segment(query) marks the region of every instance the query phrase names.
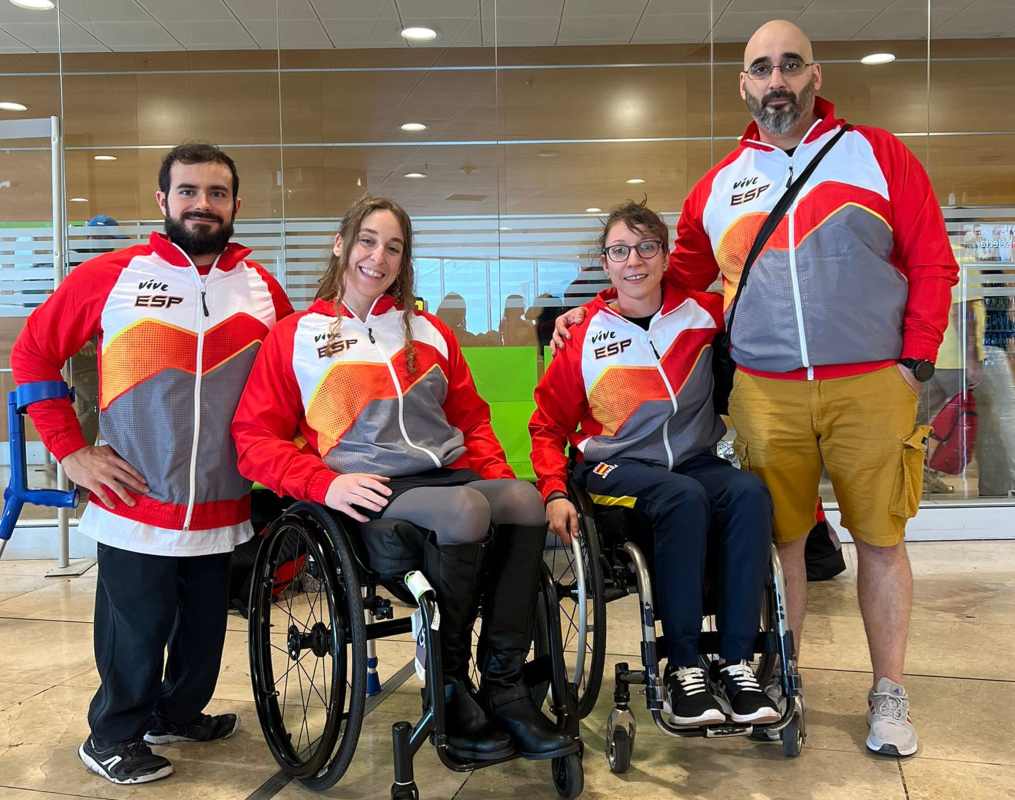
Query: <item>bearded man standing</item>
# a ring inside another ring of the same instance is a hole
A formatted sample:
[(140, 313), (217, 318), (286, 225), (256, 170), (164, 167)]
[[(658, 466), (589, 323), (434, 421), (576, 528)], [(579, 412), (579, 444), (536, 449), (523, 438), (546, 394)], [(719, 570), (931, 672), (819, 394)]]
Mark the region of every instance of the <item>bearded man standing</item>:
[[(919, 509), (927, 428), (915, 424), (920, 383), (932, 377), (958, 270), (929, 178), (915, 156), (892, 133), (838, 119), (832, 103), (818, 96), (823, 77), (806, 34), (790, 22), (776, 20), (759, 27), (746, 46), (738, 91), (754, 119), (735, 148), (693, 187), (683, 206), (666, 276), (691, 290), (705, 290), (721, 274), (729, 308), (756, 235), (785, 190), (834, 136), (845, 130), (813, 171), (751, 266), (731, 326), (732, 354), (737, 364), (729, 410), (737, 435), (735, 447), (743, 465), (766, 483), (774, 503), (774, 533), (787, 583), (789, 621), (799, 649), (806, 607), (805, 543), (812, 525), (822, 467), (829, 473), (844, 524), (856, 543), (859, 599), (874, 676), (868, 698), (869, 750), (892, 756), (913, 755), (919, 746), (902, 680), (912, 598), (912, 575), (904, 541), (906, 523)], [(580, 321), (575, 312), (568, 312), (568, 324)]]
[(204, 715), (217, 681), (226, 627), (228, 565), (232, 549), (251, 538), (249, 484), (239, 473), (229, 426), (256, 352), (272, 325), (293, 310), (280, 285), (258, 264), (247, 259), (250, 250), (229, 241), (240, 202), (238, 173), (231, 158), (212, 144), (183, 144), (171, 150), (162, 163), (156, 200), (165, 218), (165, 235), (153, 232), (148, 243), (100, 255), (76, 267), (46, 302), (31, 314), (10, 353), (15, 382), (58, 381), (63, 363), (93, 337), (98, 337), (100, 446), (86, 442), (69, 399), (35, 403), (29, 412), (46, 446), (62, 464), (69, 479), (92, 494), (78, 529), (97, 541), (98, 574), (93, 645), (101, 684), (89, 708), (90, 734), (78, 752), (88, 769), (117, 784), (146, 783), (172, 774), (172, 764), (147, 745), (210, 741), (231, 736), (239, 725), (236, 714)]

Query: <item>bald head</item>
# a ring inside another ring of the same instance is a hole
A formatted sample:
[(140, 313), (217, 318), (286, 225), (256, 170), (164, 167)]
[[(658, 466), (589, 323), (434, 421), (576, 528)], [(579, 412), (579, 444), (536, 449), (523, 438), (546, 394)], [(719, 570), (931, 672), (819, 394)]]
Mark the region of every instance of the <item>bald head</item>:
[(785, 20), (773, 20), (764, 24), (752, 35), (745, 48), (744, 61), (745, 68), (760, 58), (769, 58), (776, 64), (783, 55), (792, 53), (800, 56), (808, 63), (814, 61), (812, 44), (807, 36), (797, 25)]

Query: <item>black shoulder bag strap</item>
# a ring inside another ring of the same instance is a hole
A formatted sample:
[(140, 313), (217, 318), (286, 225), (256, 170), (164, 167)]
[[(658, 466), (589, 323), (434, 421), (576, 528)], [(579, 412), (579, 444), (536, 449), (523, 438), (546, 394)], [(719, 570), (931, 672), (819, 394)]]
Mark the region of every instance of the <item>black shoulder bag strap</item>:
[(736, 366), (731, 354), (731, 332), (736, 309), (747, 282), (751, 267), (766, 243), (819, 163), (851, 126), (845, 123), (810, 161), (802, 172), (789, 184), (761, 227), (746, 257), (725, 329), (716, 339), (713, 356), (714, 392), (714, 403), (718, 414), (728, 414), (728, 401), (732, 386), (733, 374)]
[(811, 160), (797, 178), (791, 182), (775, 206), (769, 214), (757, 235), (745, 260), (735, 296), (731, 307), (726, 329), (728, 342), (737, 305), (747, 281), (750, 268), (804, 185), (820, 162), (842, 136), (850, 129), (851, 125), (845, 124), (839, 130), (821, 149)]

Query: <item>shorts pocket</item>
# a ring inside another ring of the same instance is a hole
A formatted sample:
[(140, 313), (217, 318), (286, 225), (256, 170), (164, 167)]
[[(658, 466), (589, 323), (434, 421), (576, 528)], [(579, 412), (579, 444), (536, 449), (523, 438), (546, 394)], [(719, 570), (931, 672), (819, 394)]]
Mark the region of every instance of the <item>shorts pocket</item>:
[(918, 425), (910, 435), (902, 440), (900, 463), (892, 496), (890, 510), (893, 515), (906, 519), (912, 518), (917, 513), (922, 492), (924, 471), (924, 464), (928, 438), (931, 428), (927, 425)]
[(738, 436), (733, 440), (733, 449), (739, 463), (738, 465), (741, 470), (749, 471), (750, 467), (750, 463), (747, 442)]

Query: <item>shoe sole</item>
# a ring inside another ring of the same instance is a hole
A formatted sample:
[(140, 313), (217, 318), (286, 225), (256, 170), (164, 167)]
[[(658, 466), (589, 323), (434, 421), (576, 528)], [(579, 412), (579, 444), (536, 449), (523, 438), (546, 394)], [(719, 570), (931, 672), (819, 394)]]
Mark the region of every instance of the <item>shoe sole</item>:
[(770, 724), (778, 721), (782, 716), (774, 709), (760, 709), (759, 711), (746, 715), (731, 714), (730, 718), (736, 723), (745, 724), (757, 724), (761, 725)]
[(88, 770), (104, 778), (113, 784), (122, 785), (129, 785), (146, 783), (156, 781), (168, 777), (174, 773), (174, 769), (171, 764), (153, 772), (133, 778), (125, 779), (117, 779), (104, 770), (101, 765), (85, 752), (84, 745), (80, 745), (78, 752), (79, 757)]
[(553, 751), (545, 752), (528, 752), (516, 750), (517, 755), (528, 760), (548, 760), (562, 757), (573, 754), (579, 751), (579, 746), (577, 742)]
[(447, 753), (452, 757), (460, 761), (481, 763), (489, 761), (496, 761), (505, 760), (516, 754), (515, 748), (511, 746), (494, 751), (478, 752), (454, 748), (447, 746)]
[(240, 718), (237, 714), (235, 723), (232, 729), (227, 733), (214, 739), (210, 739), (206, 740), (189, 738), (184, 736), (174, 734), (154, 735), (147, 731), (143, 737), (145, 742), (150, 745), (165, 745), (175, 743), (196, 743), (220, 741), (230, 738), (237, 732), (240, 726)]
[(727, 717), (722, 711), (715, 709), (693, 718), (687, 717), (680, 717), (671, 713), (671, 719), (673, 723), (679, 726), (710, 725), (726, 723)]
[(892, 757), (906, 757), (914, 755), (918, 749), (918, 745), (913, 746), (909, 751), (900, 751), (897, 746), (889, 743), (882, 743), (870, 736), (866, 739), (866, 746), (870, 751), (880, 755)]

